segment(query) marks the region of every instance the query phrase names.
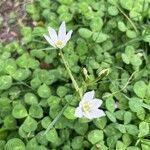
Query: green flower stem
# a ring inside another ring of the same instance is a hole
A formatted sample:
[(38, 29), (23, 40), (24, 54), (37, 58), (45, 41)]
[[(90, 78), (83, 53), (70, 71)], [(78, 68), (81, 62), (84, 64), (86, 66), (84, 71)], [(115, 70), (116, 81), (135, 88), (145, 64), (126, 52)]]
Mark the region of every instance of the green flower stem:
[(59, 119), (63, 113), (65, 109), (66, 109), (69, 104), (70, 103), (66, 103), (66, 104), (62, 109), (57, 115), (53, 121), (48, 125), (48, 127), (44, 133), (45, 136), (51, 128), (52, 129), (55, 124)]
[(64, 64), (67, 71), (71, 79), (75, 89), (79, 94), (80, 98), (82, 98), (82, 92), (81, 92), (79, 87), (77, 83), (72, 74), (71, 70), (70, 70), (68, 62), (66, 61), (64, 56), (62, 50), (60, 50), (60, 55)]
[(143, 103), (142, 102), (142, 107), (146, 108), (146, 109), (150, 110), (150, 105)]

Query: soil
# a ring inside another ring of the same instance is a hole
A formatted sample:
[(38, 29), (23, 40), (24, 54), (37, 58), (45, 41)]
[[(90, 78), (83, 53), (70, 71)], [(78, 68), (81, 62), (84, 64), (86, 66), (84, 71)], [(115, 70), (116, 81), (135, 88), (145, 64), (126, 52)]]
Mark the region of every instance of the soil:
[(19, 40), (19, 27), (22, 22), (22, 21), (26, 19), (25, 5), (30, 1), (28, 0), (1, 0), (0, 3), (0, 35), (0, 43), (6, 43), (10, 42), (14, 40)]

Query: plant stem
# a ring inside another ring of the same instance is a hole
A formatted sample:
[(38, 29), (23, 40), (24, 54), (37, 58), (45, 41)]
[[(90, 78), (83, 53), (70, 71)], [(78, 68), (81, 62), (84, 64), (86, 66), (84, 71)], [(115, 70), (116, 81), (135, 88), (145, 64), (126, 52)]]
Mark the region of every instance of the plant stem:
[(71, 70), (70, 70), (68, 62), (66, 61), (63, 53), (61, 49), (60, 51), (60, 55), (64, 64), (67, 71), (71, 79), (75, 89), (79, 94), (80, 98), (82, 98), (82, 92), (81, 92), (79, 87), (77, 83), (72, 74)]
[(48, 127), (44, 133), (44, 135), (47, 134), (48, 131), (52, 128), (53, 128), (53, 127), (58, 120), (60, 118), (64, 111), (67, 107), (69, 104), (68, 102), (57, 115), (53, 121), (48, 125)]
[(123, 88), (110, 94), (108, 94), (104, 96), (103, 95), (103, 99), (105, 96), (106, 98), (111, 96), (115, 96), (113, 95), (120, 93), (118, 92), (122, 92), (125, 88), (126, 90), (126, 88), (130, 82), (130, 80), (133, 78), (134, 74), (138, 71), (134, 71), (129, 78), (127, 82), (123, 87)]

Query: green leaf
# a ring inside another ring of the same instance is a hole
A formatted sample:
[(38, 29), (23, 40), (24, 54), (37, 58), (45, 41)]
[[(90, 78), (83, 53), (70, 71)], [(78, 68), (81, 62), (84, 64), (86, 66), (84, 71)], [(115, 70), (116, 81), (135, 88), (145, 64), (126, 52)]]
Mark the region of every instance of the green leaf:
[(131, 122), (132, 118), (132, 113), (128, 111), (124, 113), (124, 124), (127, 124)]
[(142, 121), (139, 125), (139, 132), (138, 137), (144, 137), (149, 134), (150, 130), (149, 125), (148, 123), (143, 121), (143, 123)]
[(105, 112), (107, 116), (112, 122), (116, 122), (116, 118), (114, 114), (107, 111), (105, 111)]
[(125, 0), (127, 1), (121, 0), (119, 0), (119, 1), (121, 5), (124, 9), (131, 10), (133, 7), (134, 1), (130, 0)]
[(98, 118), (93, 120), (93, 121), (97, 128), (98, 127), (100, 129), (104, 129), (107, 123), (107, 118), (105, 117), (102, 117)]
[(2, 75), (4, 76), (0, 76), (0, 90), (5, 90), (11, 87), (12, 85), (12, 77), (8, 75)]
[(59, 97), (63, 97), (67, 94), (68, 90), (65, 86), (59, 86), (57, 89), (57, 94)]
[(37, 125), (38, 125), (37, 121), (32, 118), (33, 117), (28, 116), (25, 120), (22, 125), (22, 129), (26, 132), (31, 132), (36, 130), (37, 129)]
[(136, 97), (134, 97), (129, 100), (129, 105), (130, 109), (134, 112), (139, 112), (142, 108), (142, 100)]
[(47, 98), (51, 95), (51, 91), (49, 87), (45, 84), (41, 85), (38, 89), (38, 91), (37, 91), (39, 96), (42, 98)]
[(135, 83), (133, 87), (133, 89), (137, 96), (141, 98), (144, 98), (146, 93), (147, 87), (147, 86), (143, 81), (139, 81)]
[(102, 33), (97, 33), (97, 32), (93, 34), (93, 40), (97, 43), (101, 43), (107, 40), (109, 36), (107, 34), (100, 32)]
[(135, 136), (139, 133), (139, 131), (136, 125), (127, 124), (129, 125), (125, 125), (125, 127), (128, 133)]
[(75, 108), (71, 106), (68, 106), (65, 110), (63, 114), (67, 119), (72, 120), (76, 119), (75, 114), (74, 116), (75, 112)]
[(116, 6), (112, 6), (108, 7), (108, 12), (111, 16), (115, 16), (118, 15), (119, 12)]
[(99, 17), (95, 17), (91, 20), (90, 25), (90, 27), (92, 31), (100, 31), (103, 25), (103, 20)]
[(80, 135), (85, 135), (86, 131), (87, 133), (88, 128), (88, 124), (86, 123), (81, 123), (78, 121), (76, 121), (74, 125), (74, 130)]
[(41, 106), (37, 105), (31, 105), (30, 109), (29, 110), (29, 115), (34, 118), (38, 118), (39, 119), (43, 117), (43, 110)]
[(26, 117), (28, 114), (26, 108), (24, 106), (24, 104), (23, 106), (20, 102), (20, 104), (15, 105), (12, 112), (13, 117), (19, 119)]
[(124, 32), (128, 29), (127, 28), (123, 21), (119, 21), (118, 24), (118, 29), (123, 32)]
[(141, 109), (136, 112), (137, 117), (141, 120), (144, 120), (146, 115), (145, 109), (143, 108), (139, 108)]
[(77, 136), (73, 138), (71, 144), (72, 148), (74, 149), (78, 149), (83, 148), (83, 137), (81, 136)]
[(4, 68), (4, 69), (6, 73), (11, 75), (16, 71), (17, 67), (16, 63), (14, 59), (8, 59), (5, 61)]
[(50, 96), (47, 100), (48, 105), (50, 106), (57, 107), (60, 103), (61, 99), (59, 97), (55, 96), (51, 95), (53, 96)]
[(99, 130), (95, 129), (97, 130), (93, 130), (88, 133), (88, 139), (93, 145), (99, 142), (100, 141), (102, 141), (104, 137), (103, 131)]
[(145, 95), (146, 99), (145, 97), (144, 102), (150, 105), (150, 100), (149, 102), (150, 96), (150, 82), (149, 82), (147, 87), (146, 96)]
[(90, 38), (92, 36), (92, 32), (88, 29), (84, 28), (80, 28), (79, 31), (80, 36), (86, 39)]
[(41, 121), (41, 124), (44, 129), (47, 129), (49, 125), (51, 122), (51, 120), (49, 116), (44, 117)]
[(57, 142), (58, 139), (58, 135), (56, 130), (55, 129), (51, 129), (51, 130), (47, 132), (46, 137), (47, 140), (53, 143)]
[(15, 138), (8, 140), (8, 141), (5, 146), (5, 150), (26, 150), (25, 145), (22, 140), (17, 138)]
[(39, 144), (44, 145), (46, 146), (48, 143), (48, 139), (47, 141), (45, 134), (44, 136), (44, 131), (42, 131), (38, 132), (38, 134), (36, 136), (36, 138)]
[(33, 138), (27, 142), (26, 149), (29, 150), (36, 150), (38, 145), (38, 143), (35, 137)]
[(126, 130), (124, 125), (120, 124), (116, 124), (115, 127), (117, 129), (122, 133), (126, 133)]
[(119, 141), (117, 141), (116, 146), (116, 150), (126, 150), (126, 147), (123, 142)]
[(4, 127), (7, 129), (15, 129), (17, 127), (17, 123), (15, 118), (11, 115), (9, 115), (5, 117), (4, 120)]
[(107, 140), (107, 144), (109, 148), (109, 149), (114, 148), (115, 148), (116, 144), (118, 140), (121, 136), (121, 134), (116, 134), (116, 135), (108, 137)]
[(127, 146), (129, 146), (132, 142), (132, 136), (127, 133), (125, 134), (123, 134), (122, 139), (123, 143)]
[(124, 63), (129, 64), (130, 62), (130, 61), (129, 57), (125, 54), (123, 52), (122, 57), (122, 59)]
[(15, 70), (17, 71), (12, 75), (15, 80), (20, 81), (26, 80), (31, 74), (31, 71), (28, 69), (17, 69), (19, 70)]
[(115, 102), (113, 98), (112, 97), (108, 97), (110, 98), (107, 98), (105, 103), (106, 105), (107, 110), (111, 112), (114, 112), (115, 108)]
[(132, 59), (135, 54), (135, 48), (133, 46), (129, 45), (125, 47), (125, 53), (130, 59), (131, 61)]
[(149, 150), (150, 148), (150, 146), (149, 145), (141, 144), (142, 150)]
[(136, 67), (138, 67), (142, 64), (142, 60), (141, 59), (138, 55), (134, 55), (131, 59), (131, 64)]
[(126, 149), (128, 150), (142, 150), (140, 148), (133, 146), (131, 146)]
[(24, 97), (25, 104), (26, 103), (30, 105), (38, 104), (38, 99), (35, 94), (31, 93), (26, 93)]

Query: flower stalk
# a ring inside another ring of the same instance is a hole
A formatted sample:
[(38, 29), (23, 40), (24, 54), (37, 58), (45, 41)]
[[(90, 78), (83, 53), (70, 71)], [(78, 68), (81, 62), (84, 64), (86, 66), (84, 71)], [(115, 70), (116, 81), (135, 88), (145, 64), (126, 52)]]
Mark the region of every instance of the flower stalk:
[(80, 97), (81, 99), (82, 97), (82, 93), (75, 79), (72, 74), (71, 70), (70, 70), (68, 62), (67, 62), (61, 49), (60, 48), (60, 53), (59, 53), (61, 57), (65, 67), (71, 79), (75, 89), (78, 93)]

